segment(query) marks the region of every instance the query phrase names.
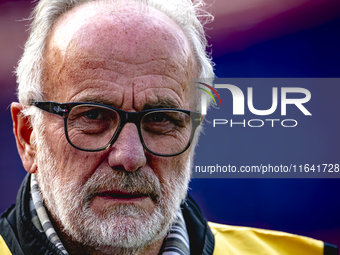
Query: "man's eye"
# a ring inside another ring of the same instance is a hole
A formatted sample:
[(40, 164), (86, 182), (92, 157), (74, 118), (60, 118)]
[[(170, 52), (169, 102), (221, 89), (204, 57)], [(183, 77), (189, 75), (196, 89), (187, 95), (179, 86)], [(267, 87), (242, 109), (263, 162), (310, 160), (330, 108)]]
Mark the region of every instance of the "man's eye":
[(82, 114), (87, 118), (89, 119), (96, 120), (103, 119), (104, 116), (103, 115), (101, 111), (97, 110), (92, 110), (88, 111)]
[(151, 115), (147, 117), (146, 121), (149, 122), (163, 122), (169, 120), (169, 118), (166, 114), (162, 113), (158, 113), (156, 114), (151, 114)]

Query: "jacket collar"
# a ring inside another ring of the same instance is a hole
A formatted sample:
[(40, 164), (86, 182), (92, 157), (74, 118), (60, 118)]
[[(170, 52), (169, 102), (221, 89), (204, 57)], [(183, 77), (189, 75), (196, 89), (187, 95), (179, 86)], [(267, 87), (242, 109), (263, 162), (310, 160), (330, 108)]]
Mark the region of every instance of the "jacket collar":
[(18, 192), (16, 204), (17, 208), (16, 219), (16, 225), (19, 242), (25, 254), (38, 254), (36, 255), (45, 254), (43, 255), (50, 254), (63, 255), (46, 237), (45, 233), (39, 231), (33, 224), (31, 220), (29, 205), (30, 197), (30, 179), (31, 175), (27, 174)]
[(211, 231), (206, 221), (203, 216), (201, 211), (195, 201), (188, 195), (185, 201), (182, 206), (182, 210), (183, 214), (187, 227), (189, 235), (190, 245), (190, 253), (194, 255), (198, 254), (207, 255), (212, 255), (214, 248), (214, 236)]

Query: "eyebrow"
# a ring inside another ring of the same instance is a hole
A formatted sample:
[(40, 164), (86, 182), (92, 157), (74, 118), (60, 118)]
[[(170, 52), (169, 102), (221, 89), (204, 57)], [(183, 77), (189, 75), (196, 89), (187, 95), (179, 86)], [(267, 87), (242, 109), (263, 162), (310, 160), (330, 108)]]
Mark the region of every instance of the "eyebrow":
[(174, 101), (171, 99), (163, 99), (163, 100), (153, 103), (146, 103), (144, 107), (143, 106), (143, 110), (153, 109), (160, 108), (169, 108), (176, 109), (180, 108), (178, 103)]
[(115, 103), (111, 101), (102, 99), (99, 99), (95, 97), (91, 96), (87, 96), (83, 98), (80, 98), (82, 99), (78, 102), (93, 103), (101, 104), (114, 107), (118, 108), (118, 105), (115, 105)]
[[(142, 110), (155, 109), (160, 108), (160, 109), (164, 108), (179, 109), (180, 107), (180, 105), (175, 101), (171, 99), (167, 98), (165, 98), (154, 103), (150, 103), (150, 102), (145, 104)], [(118, 105), (115, 105), (115, 103), (111, 101), (103, 99), (99, 99), (95, 97), (90, 95), (83, 98), (79, 102), (91, 103), (95, 103), (100, 104), (111, 106), (116, 108), (120, 108), (119, 107)]]

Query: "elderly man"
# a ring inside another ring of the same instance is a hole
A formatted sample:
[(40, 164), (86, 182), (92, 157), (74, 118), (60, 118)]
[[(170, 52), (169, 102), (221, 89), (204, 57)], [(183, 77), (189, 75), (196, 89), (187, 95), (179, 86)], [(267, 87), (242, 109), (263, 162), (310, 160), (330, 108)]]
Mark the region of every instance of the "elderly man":
[(320, 241), (277, 232), (224, 226), (216, 224), (208, 225), (202, 216), (197, 205), (186, 195), (190, 176), (191, 157), (199, 131), (201, 116), (196, 110), (200, 108), (198, 91), (191, 81), (197, 78), (213, 78), (212, 64), (205, 52), (206, 42), (201, 21), (211, 17), (201, 9), (204, 3), (183, 0), (169, 1), (128, 1), (42, 0), (35, 9), (31, 33), (17, 70), (19, 103), (13, 103), (11, 107), (18, 150), (24, 166), (28, 173), (19, 192), (16, 205), (8, 210), (2, 217), (0, 223), (0, 255), (15, 254), (257, 254), (321, 254), (330, 250)]

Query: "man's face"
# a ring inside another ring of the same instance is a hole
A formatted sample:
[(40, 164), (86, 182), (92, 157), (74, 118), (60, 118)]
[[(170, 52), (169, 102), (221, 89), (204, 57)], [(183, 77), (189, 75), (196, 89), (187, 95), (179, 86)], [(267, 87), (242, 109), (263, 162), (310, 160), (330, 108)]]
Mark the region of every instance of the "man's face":
[[(178, 156), (169, 158), (152, 155), (144, 150), (139, 137), (136, 125), (129, 123), (124, 126), (116, 142), (109, 149), (99, 152), (86, 152), (75, 149), (65, 139), (63, 119), (55, 115), (44, 113), (44, 133), (37, 143), (37, 177), (47, 206), (54, 220), (65, 233), (76, 241), (99, 247), (106, 246), (136, 247), (150, 244), (157, 239), (162, 239), (172, 221), (181, 201), (185, 196), (190, 174), (189, 150)], [(190, 109), (190, 78), (196, 69), (189, 44), (184, 34), (176, 24), (164, 14), (152, 9), (141, 11), (136, 4), (123, 8), (111, 9), (110, 5), (89, 3), (74, 9), (62, 16), (55, 25), (48, 39), (44, 57), (46, 61), (43, 83), (43, 90), (46, 101), (64, 102), (93, 102), (105, 104), (127, 111), (140, 111), (144, 109), (172, 106), (182, 109)]]

